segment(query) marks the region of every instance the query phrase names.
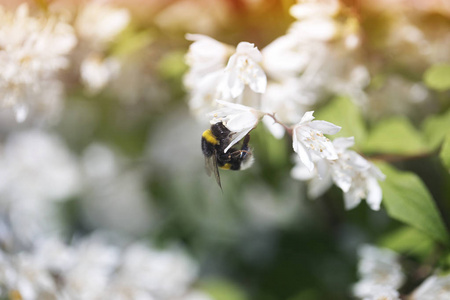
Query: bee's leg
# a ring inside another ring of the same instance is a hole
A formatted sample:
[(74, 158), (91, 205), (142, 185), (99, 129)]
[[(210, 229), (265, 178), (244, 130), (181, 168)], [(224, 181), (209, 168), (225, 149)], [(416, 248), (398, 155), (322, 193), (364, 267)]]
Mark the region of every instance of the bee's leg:
[(229, 159), (234, 158), (241, 158), (246, 154), (250, 154), (251, 152), (247, 150), (237, 150), (228, 154)]
[(248, 144), (250, 139), (250, 135), (249, 134), (244, 137), (244, 138), (242, 146), (240, 150), (236, 150), (235, 148), (231, 148), (228, 152), (221, 155), (221, 159), (223, 160), (230, 161), (233, 159), (237, 158), (241, 158), (246, 154), (251, 154), (251, 152), (249, 150)]
[(247, 150), (248, 148), (248, 144), (250, 140), (250, 134), (247, 134), (244, 138), (243, 144), (241, 150)]

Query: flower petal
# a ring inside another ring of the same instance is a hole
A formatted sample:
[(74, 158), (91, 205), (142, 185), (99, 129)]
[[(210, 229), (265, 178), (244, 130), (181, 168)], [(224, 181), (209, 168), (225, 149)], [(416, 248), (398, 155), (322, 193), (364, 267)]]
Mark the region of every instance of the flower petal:
[(339, 137), (341, 138), (336, 138), (333, 140), (333, 144), (338, 151), (342, 151), (346, 150), (346, 149), (354, 146), (355, 142), (354, 137)]
[(309, 112), (305, 112), (305, 113), (302, 117), (300, 122), (299, 123), (299, 124), (303, 124), (311, 121), (314, 120), (315, 117), (313, 115), (314, 111), (307, 111)]
[(215, 101), (219, 104), (232, 109), (234, 110), (249, 111), (253, 109), (247, 106), (235, 103), (234, 103), (227, 101), (216, 99)]
[(258, 118), (253, 113), (249, 111), (250, 112), (245, 112), (239, 113), (232, 115), (230, 115), (228, 120), (225, 125), (230, 131), (235, 132), (239, 132), (248, 128), (252, 128), (257, 125), (258, 121)]
[(224, 153), (226, 153), (232, 146), (236, 144), (248, 134), (252, 128), (248, 128), (247, 130), (243, 130), (243, 131), (238, 133), (233, 139), (228, 146), (224, 149)]
[(254, 79), (249, 82), (249, 86), (254, 92), (259, 93), (264, 93), (266, 90), (267, 83), (267, 79), (266, 75), (263, 70), (260, 66), (256, 64), (252, 64), (252, 79)]
[(313, 199), (317, 198), (325, 193), (332, 185), (332, 181), (330, 176), (325, 177), (321, 178), (316, 177), (311, 180), (308, 186), (308, 196)]
[(228, 78), (227, 80), (227, 84), (232, 98), (236, 98), (240, 95), (241, 95), (244, 90), (245, 86), (244, 82), (239, 78), (240, 72), (239, 74), (238, 70), (233, 69), (227, 73)]
[(350, 189), (352, 181), (352, 179), (349, 175), (342, 172), (336, 172), (334, 173), (333, 174), (333, 180), (338, 187), (345, 193), (347, 193)]
[(249, 56), (252, 59), (257, 62), (263, 61), (262, 60), (262, 55), (258, 49), (259, 48), (255, 47), (253, 43), (244, 42), (240, 42), (237, 47), (236, 49), (236, 53), (240, 54), (244, 54)]
[(366, 180), (368, 193), (366, 201), (372, 210), (376, 210), (376, 211), (380, 209), (380, 205), (382, 200), (382, 191), (377, 181), (374, 177), (370, 177)]
[(333, 145), (330, 141), (325, 141), (327, 142), (323, 142), (322, 144), (325, 148), (322, 153), (323, 157), (327, 158), (329, 160), (334, 160), (338, 159), (338, 156), (336, 151)]
[(352, 191), (348, 191), (350, 192), (344, 193), (344, 199), (346, 211), (354, 208), (361, 202), (361, 198), (360, 198)]
[(313, 179), (315, 177), (315, 173), (314, 172), (310, 172), (308, 168), (302, 163), (301, 164), (299, 160), (299, 164), (298, 162), (291, 171), (290, 173), (292, 178), (299, 180), (304, 181)]
[(298, 154), (302, 163), (305, 165), (310, 172), (314, 169), (314, 164), (308, 151), (302, 144), (298, 143), (295, 144), (297, 144), (296, 149), (297, 149), (296, 151)]
[(310, 127), (316, 130), (318, 130), (325, 134), (330, 134), (332, 135), (338, 133), (341, 129), (341, 127), (329, 122), (320, 120), (316, 120), (311, 122)]

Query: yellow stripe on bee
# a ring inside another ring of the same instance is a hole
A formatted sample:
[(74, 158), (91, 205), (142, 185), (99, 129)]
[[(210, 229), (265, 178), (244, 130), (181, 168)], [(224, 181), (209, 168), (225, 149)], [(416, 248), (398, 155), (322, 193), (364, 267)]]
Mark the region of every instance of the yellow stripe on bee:
[(210, 129), (209, 129), (205, 131), (204, 131), (202, 135), (202, 136), (207, 142), (211, 144), (216, 145), (220, 144), (219, 140), (213, 135)]
[(226, 170), (230, 170), (231, 166), (231, 164), (229, 163), (227, 163), (219, 168)]

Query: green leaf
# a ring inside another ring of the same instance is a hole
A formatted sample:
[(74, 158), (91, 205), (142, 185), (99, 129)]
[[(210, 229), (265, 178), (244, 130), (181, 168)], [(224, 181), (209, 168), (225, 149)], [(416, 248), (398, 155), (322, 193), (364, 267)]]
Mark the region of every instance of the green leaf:
[(397, 220), (405, 223), (419, 230), (431, 238), (445, 244), (449, 244), (449, 236), (430, 193), (420, 178), (415, 174), (411, 172), (406, 172), (400, 171), (384, 163), (377, 164), (386, 176), (385, 182), (380, 182), (383, 192), (383, 202), (389, 216)]
[(405, 226), (390, 233), (382, 238), (377, 244), (382, 247), (388, 248), (398, 253), (409, 255), (424, 259), (430, 254), (434, 247), (434, 242), (427, 235), (412, 227)]
[(429, 145), (431, 149), (435, 149), (439, 147), (442, 142), (444, 138), (450, 130), (450, 109), (443, 114), (430, 116), (426, 119), (423, 124), (423, 132), (428, 141)]
[(187, 66), (185, 63), (185, 52), (179, 51), (172, 51), (163, 56), (159, 62), (158, 66), (158, 70), (163, 77), (168, 79), (171, 78), (181, 78), (182, 74), (187, 70)]
[(111, 55), (116, 56), (126, 56), (134, 53), (149, 46), (153, 42), (155, 34), (151, 30), (139, 31), (139, 32), (132, 26), (128, 26), (117, 38), (112, 46)]
[(320, 297), (320, 293), (315, 289), (306, 289), (293, 296), (287, 299), (290, 300), (314, 300), (323, 299), (323, 297)]
[(440, 153), (440, 157), (444, 165), (450, 173), (450, 133), (448, 133), (445, 139)]
[(345, 97), (339, 97), (334, 99), (326, 106), (315, 113), (316, 120), (324, 120), (335, 124), (342, 127), (341, 131), (333, 136), (333, 138), (338, 137), (350, 137), (354, 135), (356, 148), (363, 144), (367, 134), (367, 132), (363, 118), (359, 109), (355, 106), (351, 100)]
[(234, 284), (224, 279), (209, 279), (209, 280), (201, 282), (200, 285), (201, 290), (205, 291), (206, 293), (210, 295), (212, 299), (219, 300), (247, 300), (248, 298), (244, 292), (238, 287)]
[(430, 88), (440, 91), (444, 91), (445, 90), (450, 89), (450, 64), (438, 64), (432, 66), (425, 71), (424, 76), (424, 81), (426, 85)]
[(415, 129), (407, 119), (403, 117), (396, 117), (379, 122), (370, 134), (363, 148), (364, 151), (370, 153), (379, 153), (403, 155), (411, 155), (423, 153), (429, 151), (429, 149), (425, 140), (421, 133)]

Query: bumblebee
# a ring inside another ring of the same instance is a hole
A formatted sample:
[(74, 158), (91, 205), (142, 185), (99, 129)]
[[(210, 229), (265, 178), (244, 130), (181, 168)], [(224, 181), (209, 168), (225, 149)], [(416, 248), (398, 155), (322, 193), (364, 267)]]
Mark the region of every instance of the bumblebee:
[(224, 126), (222, 122), (211, 125), (211, 128), (203, 132), (201, 142), (202, 151), (205, 157), (205, 161), (206, 171), (209, 177), (213, 173), (220, 188), (222, 188), (218, 168), (226, 170), (244, 170), (251, 166), (253, 162), (253, 157), (252, 152), (248, 145), (251, 136), (248, 134), (244, 137), (242, 143), (237, 147), (233, 146), (225, 152), (225, 150), (233, 137), (233, 133)]

